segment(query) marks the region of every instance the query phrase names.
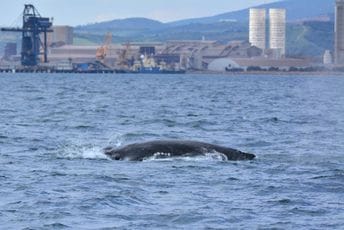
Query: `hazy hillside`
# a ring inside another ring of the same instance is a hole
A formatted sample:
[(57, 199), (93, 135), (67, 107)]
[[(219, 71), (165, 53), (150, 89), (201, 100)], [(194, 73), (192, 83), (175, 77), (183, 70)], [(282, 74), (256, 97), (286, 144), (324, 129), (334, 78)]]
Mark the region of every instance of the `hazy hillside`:
[[(75, 40), (77, 44), (101, 44), (106, 33), (111, 31), (114, 43), (120, 43), (130, 41), (134, 42), (147, 41), (161, 41), (183, 39), (200, 39), (204, 36), (209, 40), (217, 40), (221, 42), (226, 42), (230, 40), (248, 40), (248, 9), (238, 11), (230, 12), (210, 17), (183, 20), (169, 23), (162, 23), (158, 21), (144, 18), (132, 18), (120, 20), (116, 20), (76, 27), (75, 30), (77, 37)], [(333, 22), (321, 22), (320, 18), (325, 19), (333, 19), (334, 11), (334, 0), (286, 0), (273, 3), (256, 6), (263, 8), (287, 8), (287, 18), (289, 22), (311, 21), (317, 19), (318, 22), (309, 23), (289, 24), (287, 30), (288, 30), (287, 43), (288, 44), (287, 51), (290, 55), (321, 55), (325, 49), (332, 49), (333, 45)]]
[[(163, 29), (169, 27), (177, 27), (192, 24), (209, 24), (227, 21), (248, 22), (249, 10), (248, 8), (239, 11), (229, 12), (209, 17), (188, 19), (167, 23), (163, 23), (158, 21), (145, 18), (132, 18), (109, 21), (76, 27), (77, 30), (84, 31), (113, 30), (117, 29), (122, 30), (152, 30)], [(264, 8), (285, 8), (287, 11), (287, 21), (292, 22), (306, 20), (312, 20), (320, 18), (326, 18), (333, 19), (334, 13), (334, 4), (335, 0), (285, 0), (281, 1), (278, 1), (274, 3), (260, 5), (255, 7)]]
[(326, 49), (333, 50), (334, 42), (334, 26), (333, 22), (317, 22), (305, 22), (301, 24), (289, 24), (287, 28), (287, 51), (288, 55), (293, 56), (322, 56)]
[(145, 18), (130, 18), (126, 19), (120, 19), (109, 21), (81, 26), (76, 27), (76, 30), (97, 31), (98, 30), (148, 30), (152, 30), (166, 27), (167, 26), (163, 23), (158, 21)]
[[(279, 1), (274, 3), (260, 5), (255, 7), (264, 8), (285, 8), (287, 11), (287, 17), (288, 21), (297, 21), (307, 19), (314, 19), (325, 15), (332, 18), (334, 14), (334, 4), (335, 0), (287, 0), (283, 1)], [(249, 9), (246, 9), (238, 11), (230, 12), (210, 17), (183, 20), (170, 23), (170, 25), (175, 26), (188, 24), (193, 23), (211, 23), (218, 22), (224, 20), (235, 20), (244, 22), (248, 22)]]

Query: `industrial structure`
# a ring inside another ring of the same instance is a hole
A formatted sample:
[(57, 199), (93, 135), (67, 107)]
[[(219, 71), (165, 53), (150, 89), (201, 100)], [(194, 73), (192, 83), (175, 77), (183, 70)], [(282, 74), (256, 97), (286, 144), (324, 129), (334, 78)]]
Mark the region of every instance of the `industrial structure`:
[(54, 47), (64, 45), (72, 45), (73, 43), (74, 31), (73, 27), (69, 26), (53, 26), (52, 28), (53, 32), (48, 34), (47, 41), (47, 43), (49, 47), (53, 46)]
[(112, 35), (111, 33), (107, 33), (105, 37), (104, 42), (102, 46), (97, 48), (96, 55), (96, 59), (101, 62), (104, 63), (106, 57), (110, 48), (112, 41)]
[[(310, 60), (285, 57), (286, 49), (286, 9), (270, 9), (267, 23), (267, 9), (250, 9), (249, 41), (232, 41), (228, 42), (202, 39), (198, 40), (172, 40), (164, 42), (128, 42), (121, 44), (112, 44), (112, 33), (106, 33), (103, 44), (87, 46), (73, 44), (74, 36), (73, 28), (68, 26), (53, 26), (49, 18), (42, 18), (33, 5), (25, 5), (22, 28), (3, 28), (2, 31), (9, 31), (22, 32), (22, 48), (21, 55), (16, 55), (16, 43), (9, 43), (5, 50), (6, 54), (2, 60), (8, 66), (5, 68), (1, 67), (0, 72), (7, 71), (21, 72), (30, 71), (38, 72), (40, 71), (65, 73), (182, 73), (189, 71), (237, 72), (242, 71), (278, 71), (303, 70), (312, 65)], [(338, 50), (338, 56), (344, 65), (344, 0), (337, 0), (337, 19), (336, 29), (342, 32), (337, 35), (336, 46)], [(328, 51), (324, 56), (324, 64), (331, 64), (331, 55)], [(49, 64), (39, 65), (40, 61), (46, 62), (49, 53)], [(269, 41), (267, 47), (267, 34), (269, 30)], [(270, 26), (268, 30), (266, 25)], [(18, 64), (21, 59), (21, 65)]]
[(336, 65), (344, 65), (344, 0), (336, 0), (335, 15), (335, 43), (334, 60)]
[(10, 42), (5, 45), (5, 46), (3, 58), (5, 60), (11, 60), (12, 57), (16, 55), (17, 55), (17, 44), (14, 42)]
[[(269, 9), (269, 16), (267, 21), (266, 14), (266, 9), (262, 8), (251, 8), (249, 12), (249, 41), (251, 45), (259, 48), (263, 50), (264, 54), (270, 58), (275, 59), (279, 59), (285, 57), (286, 51), (286, 9)], [(267, 23), (269, 26), (269, 37), (268, 48), (266, 44), (267, 38)]]
[(252, 45), (264, 50), (266, 49), (266, 11), (265, 9), (251, 8), (249, 12), (249, 41)]
[(286, 10), (284, 9), (269, 9), (269, 47), (272, 51), (273, 55), (273, 57), (277, 59), (282, 57), (285, 56), (286, 50)]
[[(52, 31), (51, 27), (52, 23), (49, 18), (45, 18), (40, 16), (40, 15), (34, 6), (30, 4), (26, 4), (24, 8), (23, 15), (23, 24), (22, 28), (2, 28), (1, 31), (17, 32), (21, 32), (22, 34), (21, 62), (22, 66), (36, 66), (40, 62), (40, 58), (42, 58), (43, 62), (46, 63), (48, 62), (47, 55), (48, 51), (47, 38), (47, 33)], [(43, 34), (43, 38), (42, 40), (40, 34)]]
[(69, 60), (74, 63), (90, 62), (98, 60), (110, 67), (116, 69), (136, 69), (142, 65), (151, 68), (159, 66), (164, 69), (169, 70), (207, 70), (209, 63), (216, 59), (229, 57), (236, 58), (253, 58), (260, 57), (264, 54), (262, 50), (245, 41), (232, 41), (226, 44), (221, 44), (216, 41), (200, 40), (172, 40), (165, 43), (156, 42), (136, 43), (111, 44), (105, 39), (103, 46), (76, 46), (66, 45), (59, 47), (50, 47), (49, 59), (51, 64), (65, 63)]

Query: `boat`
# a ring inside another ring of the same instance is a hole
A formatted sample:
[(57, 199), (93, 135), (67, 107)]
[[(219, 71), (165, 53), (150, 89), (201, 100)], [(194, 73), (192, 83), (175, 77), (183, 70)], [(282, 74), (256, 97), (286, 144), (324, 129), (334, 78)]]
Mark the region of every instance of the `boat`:
[(186, 71), (182, 69), (178, 69), (170, 68), (164, 65), (157, 65), (154, 59), (155, 58), (144, 56), (146, 55), (141, 55), (140, 60), (140, 61), (135, 64), (130, 68), (130, 67), (122, 69), (116, 69), (115, 71), (116, 73), (143, 74), (184, 74), (187, 72)]

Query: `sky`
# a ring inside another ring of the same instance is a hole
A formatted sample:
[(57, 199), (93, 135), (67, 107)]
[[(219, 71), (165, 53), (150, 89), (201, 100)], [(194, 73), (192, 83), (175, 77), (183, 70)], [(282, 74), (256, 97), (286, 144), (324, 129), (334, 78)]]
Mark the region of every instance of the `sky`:
[(73, 26), (116, 19), (120, 19), (132, 17), (144, 17), (158, 20), (164, 22), (168, 22), (182, 19), (209, 16), (241, 9), (251, 6), (278, 1), (276, 0), (1, 0), (1, 6), (2, 12), (0, 15), (0, 25), (15, 26), (21, 24), (20, 17), (25, 4), (34, 4), (43, 17), (54, 17), (54, 25), (69, 25)]

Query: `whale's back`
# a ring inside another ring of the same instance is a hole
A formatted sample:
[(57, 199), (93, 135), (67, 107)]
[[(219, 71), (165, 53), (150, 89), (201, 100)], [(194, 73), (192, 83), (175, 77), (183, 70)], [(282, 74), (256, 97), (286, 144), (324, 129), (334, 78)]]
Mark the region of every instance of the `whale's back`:
[(141, 161), (145, 159), (153, 156), (159, 153), (163, 155), (168, 157), (189, 156), (194, 156), (209, 153), (217, 152), (226, 155), (228, 160), (250, 160), (256, 157), (255, 155), (247, 153), (242, 152), (234, 149), (202, 142), (194, 141), (165, 140), (159, 140), (142, 143), (137, 143), (128, 145), (120, 148), (114, 149), (108, 148), (104, 150), (106, 155), (110, 157), (115, 160), (124, 160)]

